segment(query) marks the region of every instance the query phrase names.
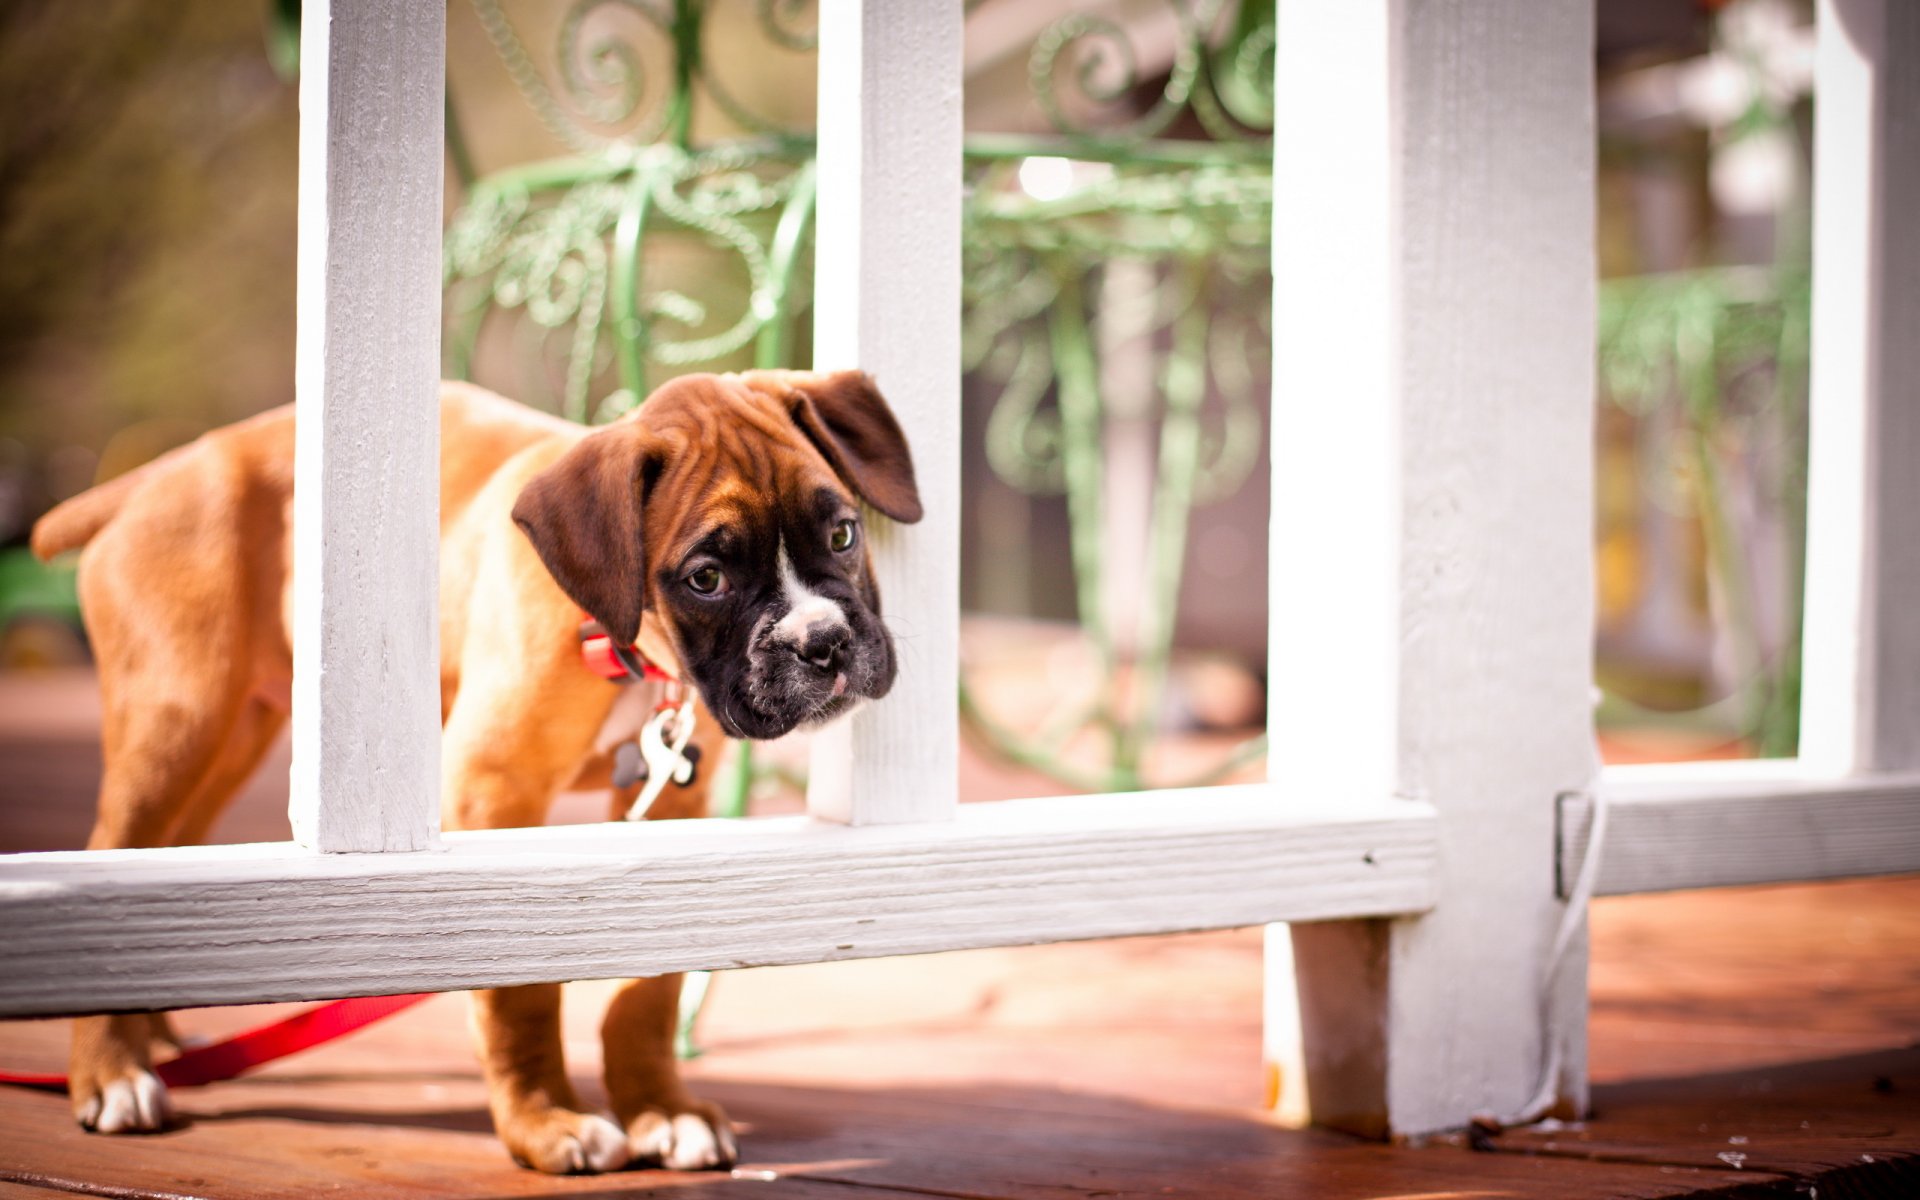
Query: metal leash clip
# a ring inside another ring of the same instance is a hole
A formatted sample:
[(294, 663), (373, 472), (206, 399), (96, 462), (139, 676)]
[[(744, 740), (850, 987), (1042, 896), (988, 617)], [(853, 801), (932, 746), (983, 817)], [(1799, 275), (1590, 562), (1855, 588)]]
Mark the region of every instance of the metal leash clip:
[(627, 820), (642, 820), (668, 782), (690, 787), (696, 777), (700, 755), (698, 746), (689, 745), (696, 723), (695, 706), (689, 698), (677, 706), (660, 708), (648, 721), (640, 734), (637, 778), (644, 781), (642, 789), (625, 816)]

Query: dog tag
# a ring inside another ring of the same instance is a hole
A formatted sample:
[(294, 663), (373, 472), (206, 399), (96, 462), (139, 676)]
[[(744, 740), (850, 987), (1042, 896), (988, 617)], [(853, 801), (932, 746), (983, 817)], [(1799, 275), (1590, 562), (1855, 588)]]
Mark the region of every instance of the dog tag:
[(629, 741), (620, 744), (615, 748), (612, 781), (614, 787), (618, 789), (628, 788), (648, 778), (648, 767), (637, 742)]
[(669, 781), (686, 787), (694, 781), (698, 757), (687, 753), (696, 721), (693, 703), (687, 702), (676, 708), (661, 709), (649, 720), (641, 733), (639, 748), (644, 767), (642, 790), (627, 814), (628, 821), (642, 819)]

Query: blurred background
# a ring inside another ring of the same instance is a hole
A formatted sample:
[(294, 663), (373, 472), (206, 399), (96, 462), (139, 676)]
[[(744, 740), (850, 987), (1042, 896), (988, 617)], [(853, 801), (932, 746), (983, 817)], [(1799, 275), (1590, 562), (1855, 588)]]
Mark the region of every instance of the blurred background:
[[(963, 676), (969, 799), (1258, 777), (1266, 690), (1298, 684), (1265, 676), (1272, 0), (976, 0), (968, 6)], [(1600, 355), (1597, 663), (1605, 753), (1617, 761), (1794, 753), (1804, 512), (1811, 7), (1805, 0), (1599, 0)], [(23, 548), (32, 521), (50, 505), (222, 423), (292, 400), (298, 0), (16, 1), (0, 9), (0, 487), (0, 741), (10, 820), (23, 810), (62, 702), (91, 709), (69, 563), (40, 567)], [(814, 11), (791, 0), (453, 0), (449, 16), (446, 371), (583, 420), (607, 420), (680, 371), (806, 364), (810, 339)], [(734, 772), (733, 808), (791, 806), (801, 754), (775, 746)], [(1279, 576), (1311, 587), (1312, 564), (1280, 564)], [(84, 771), (89, 716), (71, 723)]]

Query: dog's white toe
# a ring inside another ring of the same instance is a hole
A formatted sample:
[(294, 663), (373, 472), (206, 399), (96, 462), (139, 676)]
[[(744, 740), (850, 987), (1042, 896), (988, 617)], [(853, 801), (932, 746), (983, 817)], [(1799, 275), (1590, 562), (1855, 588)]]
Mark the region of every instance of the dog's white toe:
[(723, 1120), (716, 1123), (697, 1113), (685, 1112), (671, 1116), (658, 1111), (641, 1114), (630, 1126), (630, 1148), (635, 1160), (654, 1162), (673, 1170), (699, 1170), (729, 1165), (737, 1158), (737, 1150), (732, 1133)]
[(522, 1116), (500, 1131), (509, 1154), (520, 1164), (549, 1174), (594, 1174), (617, 1170), (627, 1165), (630, 1159), (626, 1135), (616, 1123), (604, 1117), (554, 1107)]
[(80, 1113), (81, 1123), (97, 1132), (109, 1134), (159, 1131), (169, 1123), (174, 1112), (165, 1085), (151, 1072), (139, 1071), (105, 1084), (100, 1095), (90, 1100)]
[(663, 1160), (667, 1167), (683, 1170), (702, 1169), (718, 1165), (720, 1159), (718, 1137), (701, 1117), (689, 1113), (676, 1116), (672, 1119), (673, 1143)]
[(599, 1173), (617, 1170), (628, 1163), (630, 1156), (628, 1139), (616, 1124), (602, 1117), (584, 1114), (572, 1137), (577, 1157), (572, 1169), (576, 1173)]

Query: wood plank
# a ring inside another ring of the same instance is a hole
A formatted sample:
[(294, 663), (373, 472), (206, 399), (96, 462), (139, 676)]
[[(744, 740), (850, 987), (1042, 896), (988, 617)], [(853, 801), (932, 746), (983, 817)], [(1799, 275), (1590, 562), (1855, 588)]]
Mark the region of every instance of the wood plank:
[[(961, 1087), (856, 1089), (710, 1082), (702, 1088), (748, 1125), (744, 1163), (731, 1177), (641, 1170), (600, 1177), (554, 1178), (514, 1168), (489, 1134), (478, 1080), (457, 1087), (390, 1078), (382, 1101), (376, 1072), (353, 1086), (339, 1079), (304, 1086), (325, 1098), (316, 1107), (297, 1083), (228, 1085), (222, 1102), (197, 1093), (185, 1101), (199, 1116), (187, 1129), (164, 1137), (133, 1139), (90, 1138), (73, 1126), (58, 1096), (0, 1094), (0, 1118), (21, 1138), (0, 1152), (0, 1174), (31, 1175), (140, 1196), (245, 1196), (293, 1200), (351, 1192), (369, 1198), (636, 1194), (632, 1189), (820, 1199), (925, 1195), (979, 1198), (1142, 1197), (1182, 1193), (1221, 1198), (1309, 1195), (1319, 1200), (1354, 1200), (1483, 1189), (1521, 1195), (1647, 1200), (1688, 1195), (1703, 1183), (1728, 1181), (1729, 1171), (1473, 1153), (1442, 1144), (1420, 1149), (1359, 1143), (1330, 1133), (1282, 1131), (1240, 1114), (1159, 1108), (1032, 1089)], [(1779, 1178), (1747, 1171), (1741, 1183)]]
[[(1450, 1146), (1398, 1147), (1363, 1142), (1323, 1130), (1287, 1131), (1237, 1115), (997, 1089), (933, 1088), (844, 1093), (817, 1088), (712, 1089), (754, 1115), (760, 1131), (756, 1162), (780, 1174), (953, 1196), (1041, 1200), (1057, 1197), (1196, 1195), (1222, 1200), (1308, 1195), (1318, 1200), (1376, 1200), (1384, 1196), (1494, 1195), (1644, 1197), (1682, 1196), (1724, 1176), (1724, 1171), (1476, 1154)], [(857, 1137), (862, 1152), (856, 1161), (834, 1169), (782, 1156), (788, 1137), (817, 1124), (822, 1111), (834, 1112), (839, 1128)]]
[[(1816, 1183), (1819, 1196), (1910, 1196), (1920, 1189), (1920, 1130), (1911, 1101), (1895, 1098), (1920, 1087), (1920, 1049), (1801, 1064), (1790, 1064), (1683, 1080), (1618, 1084), (1596, 1090), (1595, 1108), (1604, 1117), (1584, 1126), (1508, 1131), (1493, 1143), (1499, 1151), (1574, 1157), (1586, 1161), (1657, 1163), (1712, 1171), (1730, 1169), (1742, 1178), (1751, 1171)], [(1692, 1136), (1676, 1137), (1675, 1130), (1688, 1130)]]
[[(1600, 895), (1920, 872), (1920, 771), (1838, 780), (1810, 778), (1787, 762), (1778, 769), (1728, 771), (1713, 764), (1610, 769), (1602, 779), (1610, 808), (1595, 890)], [(1586, 855), (1593, 818), (1593, 801), (1582, 794), (1563, 797), (1558, 838), (1562, 895)]]
[(1600, 1082), (1722, 1073), (1912, 1046), (1920, 1016), (1920, 876), (1813, 884), (1737, 888), (1605, 898), (1593, 904), (1592, 1023), (1595, 1079)]
[(1344, 773), (1365, 790), (1433, 803), (1441, 821), (1442, 905), (1415, 921), (1293, 930), (1314, 1118), (1369, 1133), (1419, 1134), (1528, 1104), (1551, 1057), (1554, 1092), (1572, 1108), (1584, 1102), (1585, 948), (1577, 938), (1551, 988), (1542, 979), (1562, 910), (1552, 891), (1555, 795), (1587, 787), (1595, 773), (1590, 712), (1594, 277), (1593, 5), (1519, 1), (1357, 5), (1338, 0), (1281, 0), (1276, 61), (1274, 527), (1270, 676), (1284, 681), (1270, 725), (1278, 784)]
[(1901, 0), (1821, 0), (1815, 71), (1813, 290), (1807, 553), (1801, 755), (1813, 768), (1829, 774), (1920, 769), (1920, 554), (1920, 349), (1920, 227), (1912, 215), (1920, 210), (1920, 6)]
[(0, 1200), (54, 1200), (59, 1197), (70, 1197), (77, 1192), (98, 1195), (102, 1193), (87, 1188), (83, 1185), (76, 1185), (77, 1181), (61, 1180), (38, 1177), (38, 1183), (28, 1181), (37, 1178), (29, 1173), (22, 1173), (18, 1181), (11, 1179), (8, 1170), (0, 1167)]
[(294, 567), (299, 599), (293, 617), (293, 780), (289, 813), (297, 842), (325, 852), (419, 850), (432, 844), (438, 827), (440, 723), (437, 629), (439, 340), (445, 6), (437, 0), (401, 0), (379, 4), (309, 0), (302, 17), (298, 289)]
[(878, 583), (900, 659), (900, 675), (885, 703), (863, 707), (815, 740), (808, 803), (815, 816), (856, 825), (949, 819), (957, 802), (960, 458), (960, 218), (962, 154), (962, 8), (958, 5), (905, 5), (882, 0), (846, 0), (820, 9), (818, 156), (820, 186), (816, 257), (814, 365), (820, 369), (860, 368), (873, 375), (899, 418), (910, 444), (926, 517), (908, 530), (869, 513)]
[(309, 856), (276, 845), (22, 855), (0, 863), (0, 919), (20, 933), (0, 944), (0, 1014), (33, 1015), (451, 989), (910, 953), (959, 948), (1421, 911), (1432, 903), (1436, 850), (1431, 810), (1404, 802), (1343, 811), (1277, 802), (1265, 785), (969, 805), (948, 825), (839, 828), (802, 817), (565, 827), (449, 834), (443, 853)]
[[(334, 1107), (315, 1107), (309, 1099), (316, 1085), (237, 1083), (226, 1086), (224, 1099), (211, 1103), (199, 1092), (185, 1102), (194, 1115), (186, 1128), (153, 1138), (107, 1138), (85, 1134), (72, 1123), (62, 1096), (0, 1091), (0, 1116), (13, 1140), (0, 1148), (0, 1178), (31, 1180), (55, 1194), (91, 1194), (134, 1200), (244, 1196), (252, 1200), (301, 1200), (342, 1195), (419, 1200), (434, 1198), (606, 1195), (611, 1182), (626, 1196), (636, 1187), (697, 1188), (700, 1195), (768, 1195), (764, 1181), (752, 1177), (640, 1170), (619, 1176), (552, 1177), (515, 1167), (490, 1133), (483, 1088), (476, 1077), (460, 1086), (385, 1077), (376, 1070), (355, 1086), (332, 1080), (317, 1085)], [(802, 1200), (853, 1200), (847, 1187), (801, 1180), (780, 1191)], [(459, 1099), (451, 1111), (432, 1099), (450, 1093)], [(877, 1196), (908, 1195), (881, 1189)]]

